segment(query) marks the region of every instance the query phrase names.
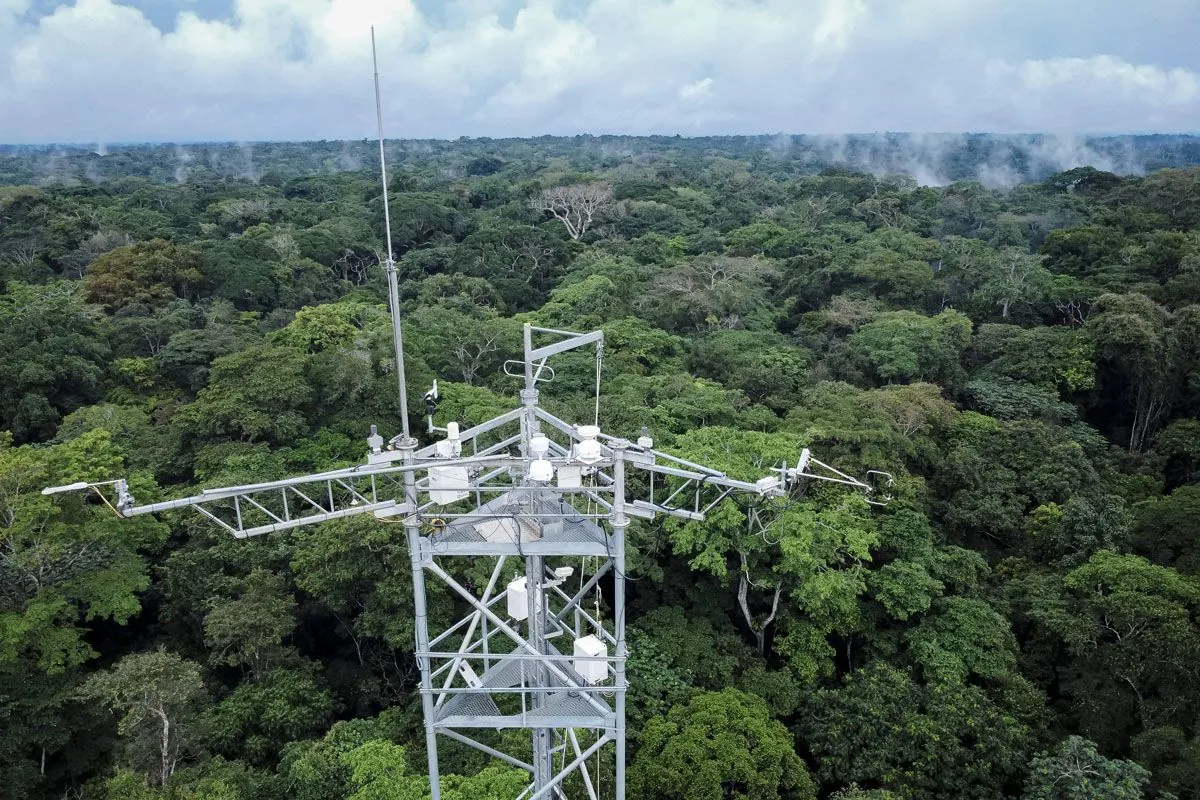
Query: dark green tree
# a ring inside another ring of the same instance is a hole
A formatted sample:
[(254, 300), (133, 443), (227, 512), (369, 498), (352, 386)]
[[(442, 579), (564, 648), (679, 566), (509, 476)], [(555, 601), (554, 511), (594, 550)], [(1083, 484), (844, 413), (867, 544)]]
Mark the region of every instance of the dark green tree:
[(1077, 736), (1070, 736), (1054, 750), (1041, 753), (1032, 760), (1023, 800), (1139, 800), (1143, 795), (1142, 791), (1149, 777), (1149, 771), (1135, 762), (1106, 758), (1098, 753), (1094, 743)]
[(640, 748), (629, 774), (630, 795), (648, 798), (699, 798), (703, 800), (776, 800), (782, 798), (815, 798), (815, 788), (804, 764), (796, 754), (788, 729), (771, 717), (765, 701), (731, 688), (720, 692), (696, 694), (686, 705), (676, 706), (666, 716), (650, 719), (642, 735)]

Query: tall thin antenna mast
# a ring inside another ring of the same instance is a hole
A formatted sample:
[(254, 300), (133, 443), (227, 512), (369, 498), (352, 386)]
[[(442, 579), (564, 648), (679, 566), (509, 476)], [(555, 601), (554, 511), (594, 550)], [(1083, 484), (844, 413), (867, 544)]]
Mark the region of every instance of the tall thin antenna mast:
[(402, 427), (402, 436), (405, 441), (410, 439), (403, 344), (399, 304), (397, 271), (394, 259), (390, 225), (390, 215), (382, 117), (380, 88), (374, 29), (371, 25), (371, 36), (375, 94), (383, 201), (387, 247), (386, 273), (388, 282), (389, 303), (393, 335), (399, 397), (399, 405)]

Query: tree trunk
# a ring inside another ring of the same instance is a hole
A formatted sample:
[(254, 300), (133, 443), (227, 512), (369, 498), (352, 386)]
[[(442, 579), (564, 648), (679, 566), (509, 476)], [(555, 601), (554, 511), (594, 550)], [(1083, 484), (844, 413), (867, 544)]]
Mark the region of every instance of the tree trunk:
[(1149, 435), (1154, 429), (1159, 419), (1168, 408), (1166, 400), (1156, 391), (1154, 387), (1148, 386), (1146, 380), (1139, 383), (1134, 405), (1134, 417), (1131, 425), (1129, 451), (1134, 454), (1139, 453)]
[(160, 708), (155, 710), (162, 722), (162, 728), (160, 748), (161, 760), (161, 764), (160, 785), (165, 787), (173, 771), (170, 756), (170, 741), (171, 725), (170, 720), (165, 711)]
[(742, 554), (743, 569), (740, 575), (738, 593), (739, 606), (746, 622), (756, 641), (757, 649), (760, 655), (765, 655), (765, 638), (767, 629), (776, 617), (782, 592), (782, 582), (775, 587), (771, 610), (769, 614), (760, 625), (756, 625), (748, 606), (748, 596), (749, 580), (746, 568), (746, 556)]

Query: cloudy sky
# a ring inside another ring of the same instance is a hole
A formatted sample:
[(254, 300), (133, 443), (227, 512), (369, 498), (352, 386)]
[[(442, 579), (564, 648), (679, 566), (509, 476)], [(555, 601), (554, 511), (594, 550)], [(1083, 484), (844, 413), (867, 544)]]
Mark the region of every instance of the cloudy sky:
[(881, 131), (950, 132), (1200, 132), (1200, 0), (328, 0), (0, 0), (0, 142), (100, 142), (359, 138), (374, 135), (369, 28), (375, 24), (379, 45), (387, 133), (392, 137), (516, 136), (584, 133), (834, 133)]

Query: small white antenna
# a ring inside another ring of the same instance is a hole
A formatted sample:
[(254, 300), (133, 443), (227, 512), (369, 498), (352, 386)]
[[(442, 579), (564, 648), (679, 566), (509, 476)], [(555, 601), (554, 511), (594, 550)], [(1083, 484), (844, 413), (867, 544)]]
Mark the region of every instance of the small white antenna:
[(410, 439), (403, 344), (399, 304), (397, 271), (393, 253), (384, 140), (379, 77), (374, 28), (371, 25), (371, 36), (380, 161), (387, 254), (387, 259), (385, 269), (388, 281), (389, 306), (393, 331), (393, 341), (395, 354), (399, 397), (399, 406), (402, 425), (402, 437), (406, 442)]

